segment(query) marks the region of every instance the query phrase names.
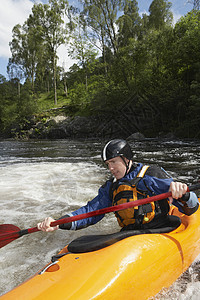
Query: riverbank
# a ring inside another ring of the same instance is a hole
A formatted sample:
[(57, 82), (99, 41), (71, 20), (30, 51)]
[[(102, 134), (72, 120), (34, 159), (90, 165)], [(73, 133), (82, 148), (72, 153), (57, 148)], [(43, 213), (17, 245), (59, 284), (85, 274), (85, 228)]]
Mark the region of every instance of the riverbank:
[(110, 107), (106, 106), (104, 108), (90, 107), (84, 109), (71, 105), (64, 105), (57, 107), (42, 107), (35, 113), (31, 115), (26, 115), (22, 118), (16, 117), (11, 124), (9, 121), (5, 127), (2, 122), (0, 129), (0, 137), (6, 138), (23, 139), (108, 139), (120, 137), (127, 138), (133, 135), (140, 138), (165, 138), (172, 139), (177, 138), (186, 139), (200, 139), (200, 134), (199, 127), (192, 127), (186, 122), (181, 122), (176, 118), (171, 122), (145, 97), (135, 94), (126, 100), (122, 101), (120, 105)]
[[(23, 124), (16, 124), (2, 137), (5, 138), (22, 139), (23, 140), (33, 139), (94, 139), (92, 138), (99, 139), (120, 138), (118, 137), (126, 138), (130, 140), (142, 140), (150, 137), (145, 134), (145, 122), (142, 127), (141, 125), (134, 129), (130, 126), (129, 130), (125, 128), (120, 122), (116, 122), (116, 119), (111, 117), (108, 115), (87, 116), (89, 117), (81, 116), (77, 116), (73, 117), (62, 115), (56, 115), (58, 116), (43, 117), (39, 117), (33, 116)], [(164, 138), (173, 140), (177, 138), (175, 134), (170, 132), (168, 133), (159, 132), (154, 138)]]

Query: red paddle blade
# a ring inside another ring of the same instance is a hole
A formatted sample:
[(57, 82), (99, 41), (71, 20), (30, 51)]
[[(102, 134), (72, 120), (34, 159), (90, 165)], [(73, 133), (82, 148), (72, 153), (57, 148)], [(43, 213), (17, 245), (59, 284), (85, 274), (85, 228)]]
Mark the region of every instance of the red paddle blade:
[(12, 232), (16, 232), (20, 231), (20, 228), (14, 225), (10, 224), (2, 224), (4, 225), (0, 225), (0, 235), (3, 234)]
[(21, 230), (16, 226), (11, 224), (2, 224), (4, 225), (0, 225), (0, 248), (1, 248), (8, 244), (19, 237), (21, 236), (17, 233)]

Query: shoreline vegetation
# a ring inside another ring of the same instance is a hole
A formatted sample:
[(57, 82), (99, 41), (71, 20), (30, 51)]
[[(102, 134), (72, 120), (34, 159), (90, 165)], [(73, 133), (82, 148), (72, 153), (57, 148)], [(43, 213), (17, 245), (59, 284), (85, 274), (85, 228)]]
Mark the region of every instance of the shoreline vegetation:
[[(171, 3), (165, 0), (153, 0), (149, 8), (148, 14), (139, 15), (138, 1), (112, 1), (113, 7), (106, 1), (83, 1), (79, 8), (70, 6), (67, 0), (49, 0), (48, 4), (34, 4), (32, 12), (23, 24), (16, 24), (13, 29), (10, 45), (11, 55), (7, 68), (9, 80), (0, 74), (0, 136), (4, 138), (29, 139), (36, 138), (109, 138), (119, 136), (126, 138), (134, 134), (139, 133), (148, 138), (171, 135), (179, 138), (200, 139), (200, 11), (194, 9), (174, 24)], [(68, 46), (70, 58), (75, 58), (77, 62), (66, 72), (64, 67), (58, 66), (58, 48), (64, 44)]]
[[(35, 117), (27, 123), (25, 123), (23, 128), (13, 128), (10, 138), (16, 140), (32, 140), (30, 139), (41, 140), (45, 139), (54, 140), (62, 139), (83, 140), (85, 139), (90, 140), (103, 140), (113, 138), (125, 138), (130, 141), (139, 140), (137, 141), (148, 140), (167, 140), (171, 141), (184, 140), (200, 140), (195, 138), (181, 138), (177, 137), (174, 133), (170, 132), (166, 133), (160, 131), (157, 136), (146, 136), (140, 132), (134, 132), (129, 135), (123, 131), (123, 127), (121, 131), (115, 127), (115, 130), (110, 127), (110, 130), (103, 131), (102, 121), (105, 121), (105, 116), (93, 117), (82, 117), (78, 116), (74, 117), (68, 117), (61, 115), (54, 117), (44, 118), (38, 121)], [(0, 137), (1, 138), (7, 138), (5, 135), (4, 137)]]

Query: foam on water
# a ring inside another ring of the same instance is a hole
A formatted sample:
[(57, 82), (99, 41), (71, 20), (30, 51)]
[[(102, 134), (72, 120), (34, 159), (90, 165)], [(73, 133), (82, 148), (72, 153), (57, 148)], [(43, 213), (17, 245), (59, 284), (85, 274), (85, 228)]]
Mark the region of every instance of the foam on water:
[[(99, 187), (105, 181), (105, 174), (97, 164), (85, 162), (73, 163), (50, 163), (45, 162), (33, 164), (26, 163), (9, 165), (3, 168), (0, 172), (0, 195), (1, 225), (6, 223), (16, 225), (22, 229), (33, 227), (40, 221), (49, 216), (57, 218), (85, 204), (96, 195)], [(83, 234), (83, 232), (71, 233), (63, 231), (50, 234), (43, 233), (41, 232), (25, 236), (11, 243), (1, 249), (1, 260), (0, 281), (1, 279), (0, 295), (9, 290), (33, 274), (40, 268), (48, 262), (53, 255), (71, 240), (78, 236)], [(99, 224), (94, 232), (105, 232)]]
[[(44, 216), (46, 212), (55, 212), (59, 206), (63, 204), (66, 209), (82, 205), (88, 200), (96, 195), (99, 185), (104, 181), (105, 177), (99, 166), (91, 163), (51, 163), (41, 162), (43, 163), (29, 164), (30, 163), (22, 164), (9, 165), (3, 168), (0, 173), (0, 191), (1, 195), (0, 210), (6, 209), (3, 218), (9, 220), (10, 215), (13, 219), (19, 212), (23, 215), (32, 214), (40, 220)], [(94, 175), (95, 172), (96, 178)], [(35, 212), (36, 209), (37, 215)]]

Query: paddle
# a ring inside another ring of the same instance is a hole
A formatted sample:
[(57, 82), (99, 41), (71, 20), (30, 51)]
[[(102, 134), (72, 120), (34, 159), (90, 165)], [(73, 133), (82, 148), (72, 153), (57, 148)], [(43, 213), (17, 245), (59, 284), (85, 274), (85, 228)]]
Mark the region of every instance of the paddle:
[[(82, 214), (73, 216), (66, 218), (60, 219), (53, 222), (49, 225), (52, 227), (62, 224), (71, 222), (91, 217), (107, 213), (121, 210), (141, 205), (160, 200), (171, 197), (172, 193), (171, 192), (167, 192), (167, 193), (160, 194), (155, 196), (134, 201), (125, 203), (119, 205), (108, 207), (87, 213)], [(4, 225), (0, 225), (0, 249), (14, 240), (24, 235), (40, 231), (37, 227), (21, 230), (17, 226), (10, 224), (2, 224)], [(189, 191), (200, 189), (200, 184), (196, 184), (189, 187), (188, 190)]]

